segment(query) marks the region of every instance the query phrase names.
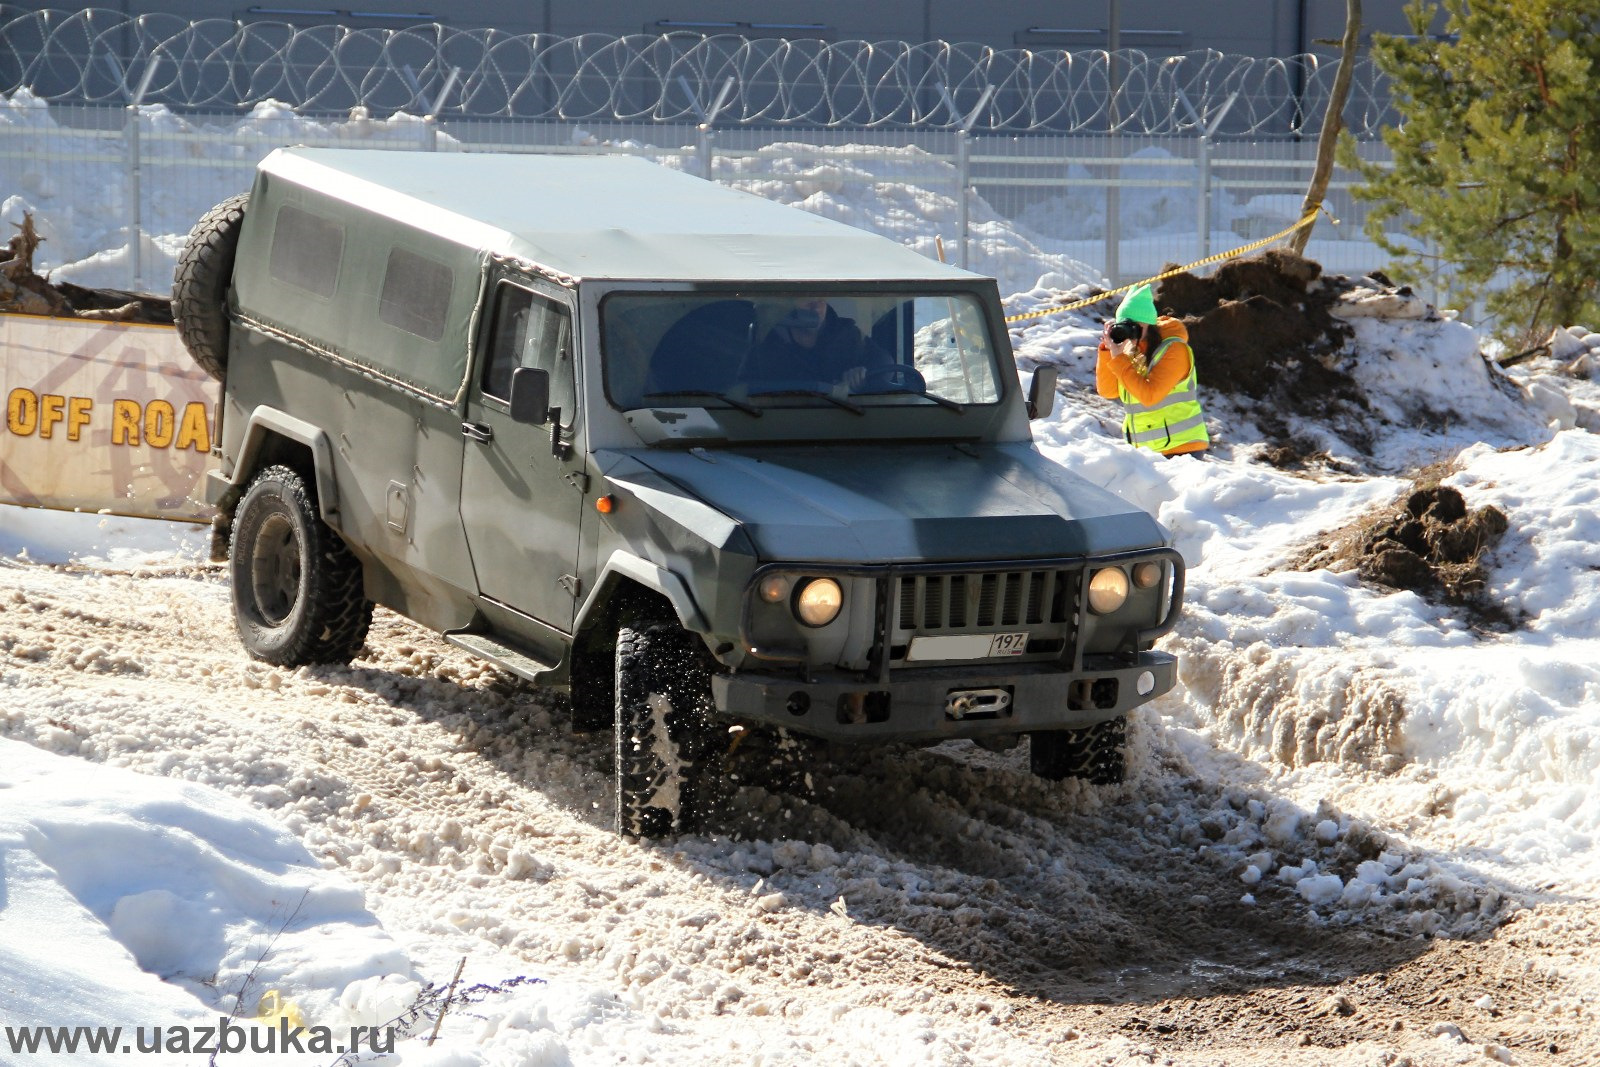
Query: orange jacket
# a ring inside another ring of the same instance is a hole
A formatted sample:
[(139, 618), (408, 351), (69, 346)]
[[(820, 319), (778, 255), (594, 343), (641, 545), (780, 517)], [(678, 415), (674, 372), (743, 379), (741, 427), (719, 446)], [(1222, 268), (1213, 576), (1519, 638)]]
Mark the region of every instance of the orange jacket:
[[(1103, 337), (1100, 343), (1096, 368), (1096, 387), (1100, 396), (1119, 400), (1123, 389), (1141, 405), (1156, 406), (1189, 375), (1193, 359), (1185, 323), (1175, 318), (1160, 315), (1156, 324), (1161, 339), (1176, 338), (1177, 342), (1167, 348), (1160, 361), (1147, 375), (1140, 375), (1128, 357), (1111, 352)], [(1202, 441), (1176, 446), (1169, 454), (1203, 450), (1207, 447)]]

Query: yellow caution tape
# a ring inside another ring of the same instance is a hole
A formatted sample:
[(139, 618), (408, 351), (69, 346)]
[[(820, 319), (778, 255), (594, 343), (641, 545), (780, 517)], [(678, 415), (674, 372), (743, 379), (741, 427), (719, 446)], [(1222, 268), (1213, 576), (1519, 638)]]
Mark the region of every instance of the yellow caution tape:
[(1227, 252), (1217, 254), (1183, 266), (1174, 268), (1152, 277), (1103, 292), (1091, 297), (1068, 304), (1049, 307), (1006, 317), (1004, 321), (1009, 324), (1034, 319), (1078, 309), (1102, 302), (1111, 297), (1194, 269), (1240, 256), (1269, 245), (1286, 237), (1311, 223), (1320, 211), (1326, 211), (1319, 203), (1310, 210), (1297, 222), (1273, 235)]

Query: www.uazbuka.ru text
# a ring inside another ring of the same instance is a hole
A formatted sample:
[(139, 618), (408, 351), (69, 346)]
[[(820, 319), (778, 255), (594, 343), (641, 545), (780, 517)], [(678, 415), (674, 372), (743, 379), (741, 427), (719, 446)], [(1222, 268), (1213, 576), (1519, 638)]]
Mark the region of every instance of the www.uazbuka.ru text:
[(324, 1053), (338, 1055), (359, 1052), (393, 1053), (395, 1044), (396, 1027), (356, 1026), (343, 1030), (322, 1026), (292, 1026), (286, 1018), (277, 1019), (275, 1025), (260, 1021), (247, 1024), (220, 1015), (216, 1025), (185, 1025), (121, 1027), (59, 1026), (5, 1027), (5, 1045), (12, 1054), (98, 1053), (120, 1055), (163, 1053), (197, 1054), (274, 1053)]

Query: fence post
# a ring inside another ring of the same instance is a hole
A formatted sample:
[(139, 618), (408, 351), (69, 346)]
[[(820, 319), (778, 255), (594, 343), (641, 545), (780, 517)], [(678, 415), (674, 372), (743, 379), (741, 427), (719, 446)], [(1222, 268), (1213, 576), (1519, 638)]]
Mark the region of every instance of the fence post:
[(968, 130), (963, 128), (957, 131), (957, 158), (959, 210), (958, 215), (958, 266), (967, 270), (969, 263), (971, 177), (970, 172), (970, 140)]
[(1199, 251), (1198, 258), (1204, 259), (1211, 255), (1211, 236), (1212, 230), (1211, 209), (1212, 173), (1211, 140), (1208, 134), (1202, 133), (1199, 142), (1198, 150), (1200, 197), (1198, 213), (1199, 223)]
[[(1121, 175), (1121, 163), (1113, 161), (1109, 168), (1105, 193), (1105, 214), (1104, 237), (1105, 242), (1104, 265), (1104, 275), (1113, 288), (1120, 284), (1120, 220), (1121, 212), (1119, 183)], [(1115, 160), (1120, 156), (1120, 137), (1115, 131), (1108, 135), (1107, 155)]]
[(734, 80), (731, 76), (725, 80), (709, 109), (702, 107), (697, 95), (685, 76), (679, 75), (678, 82), (689, 98), (691, 106), (700, 120), (697, 132), (697, 156), (703, 179), (712, 180), (714, 159), (713, 155), (714, 123), (720, 112), (726, 104), (734, 88)]
[(113, 55), (105, 54), (107, 63), (122, 88), (125, 101), (125, 189), (129, 204), (127, 231), (129, 242), (129, 265), (130, 289), (141, 293), (144, 288), (142, 261), (142, 156), (140, 107), (159, 64), (159, 56), (152, 55), (148, 61), (138, 87), (130, 93), (127, 88), (125, 74)]
[(438, 116), (460, 76), (461, 71), (460, 67), (452, 67), (445, 83), (424, 116), (425, 131), (425, 150), (436, 153), (438, 145)]
[(957, 193), (958, 207), (958, 265), (965, 270), (969, 268), (970, 204), (972, 189), (970, 158), (970, 132), (994, 93), (993, 85), (985, 86), (975, 107), (964, 116), (958, 109), (953, 96), (947, 87), (941, 83), (939, 90), (953, 120), (957, 123), (956, 138)]
[(1197, 152), (1199, 202), (1197, 206), (1198, 226), (1198, 259), (1208, 258), (1211, 253), (1212, 140), (1222, 121), (1238, 96), (1237, 91), (1230, 95), (1208, 124), (1190, 102), (1182, 90), (1177, 89), (1177, 96), (1194, 120), (1199, 134)]
[(713, 128), (709, 122), (701, 122), (697, 128), (697, 159), (699, 163), (702, 177), (707, 180), (712, 180), (714, 169), (713, 145), (714, 139)]
[(142, 251), (142, 213), (140, 121), (139, 107), (131, 103), (125, 106), (125, 134), (126, 186), (130, 207), (126, 229), (129, 236), (129, 254), (130, 288), (136, 292), (143, 290)]

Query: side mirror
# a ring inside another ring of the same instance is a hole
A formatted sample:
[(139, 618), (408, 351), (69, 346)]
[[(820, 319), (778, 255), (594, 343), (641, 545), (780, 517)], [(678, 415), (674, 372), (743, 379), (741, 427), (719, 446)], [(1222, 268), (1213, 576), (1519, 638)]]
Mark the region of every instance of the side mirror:
[(1034, 420), (1046, 417), (1052, 412), (1055, 400), (1058, 375), (1058, 369), (1051, 365), (1041, 365), (1034, 370), (1027, 401), (1027, 413), (1029, 418)]
[(517, 368), (512, 372), (510, 403), (510, 413), (513, 421), (522, 424), (541, 425), (549, 421), (549, 402), (550, 382), (548, 370), (534, 368)]

